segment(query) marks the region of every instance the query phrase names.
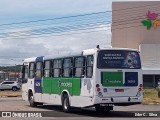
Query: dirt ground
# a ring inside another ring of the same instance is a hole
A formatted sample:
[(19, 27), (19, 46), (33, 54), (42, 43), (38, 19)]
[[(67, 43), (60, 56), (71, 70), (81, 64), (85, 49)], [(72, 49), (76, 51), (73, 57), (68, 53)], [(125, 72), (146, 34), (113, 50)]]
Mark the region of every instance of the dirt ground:
[(14, 91), (16, 92), (9, 90), (5, 90), (7, 91), (0, 91), (0, 97), (21, 97), (22, 96), (21, 91)]

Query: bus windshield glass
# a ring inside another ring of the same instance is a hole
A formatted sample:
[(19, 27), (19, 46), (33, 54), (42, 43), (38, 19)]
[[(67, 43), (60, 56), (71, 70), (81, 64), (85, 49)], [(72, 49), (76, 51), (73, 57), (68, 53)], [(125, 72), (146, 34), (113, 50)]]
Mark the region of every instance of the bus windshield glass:
[(137, 51), (133, 51), (121, 50), (102, 50), (100, 51), (99, 51), (98, 55), (98, 59), (97, 66), (98, 68), (102, 68), (103, 70), (103, 68), (118, 69), (139, 69), (141, 68), (141, 64), (139, 54)]

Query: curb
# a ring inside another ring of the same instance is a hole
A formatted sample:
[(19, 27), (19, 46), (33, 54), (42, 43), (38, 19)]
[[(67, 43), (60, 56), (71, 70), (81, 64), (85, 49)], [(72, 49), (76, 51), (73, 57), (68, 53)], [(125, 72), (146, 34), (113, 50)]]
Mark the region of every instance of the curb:
[(160, 105), (160, 103), (156, 102), (144, 103), (146, 102), (142, 103), (142, 105)]
[(5, 96), (8, 97), (23, 97), (21, 96), (17, 96), (19, 95), (15, 96)]

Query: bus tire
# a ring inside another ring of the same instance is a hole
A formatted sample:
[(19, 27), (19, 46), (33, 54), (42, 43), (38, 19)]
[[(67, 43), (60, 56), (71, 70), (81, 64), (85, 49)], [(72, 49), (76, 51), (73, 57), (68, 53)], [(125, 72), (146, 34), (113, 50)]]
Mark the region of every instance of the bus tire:
[(69, 112), (70, 111), (70, 107), (69, 98), (67, 94), (64, 94), (63, 96), (62, 103), (62, 107), (64, 112)]
[(34, 101), (34, 97), (32, 92), (30, 92), (29, 97), (29, 102), (31, 107), (36, 107), (37, 105), (36, 101), (35, 103)]
[(43, 103), (41, 102), (37, 102), (37, 105), (43, 106)]
[(96, 112), (100, 113), (109, 112), (110, 112), (111, 108), (112, 110), (114, 109), (106, 106), (101, 106), (98, 104), (96, 105), (95, 106)]

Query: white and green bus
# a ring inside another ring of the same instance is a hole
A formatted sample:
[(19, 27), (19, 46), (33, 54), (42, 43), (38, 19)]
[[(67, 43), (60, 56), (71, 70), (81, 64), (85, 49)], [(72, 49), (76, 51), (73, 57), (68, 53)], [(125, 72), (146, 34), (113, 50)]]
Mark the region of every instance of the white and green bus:
[(62, 105), (63, 111), (68, 112), (72, 106), (77, 107), (95, 107), (96, 111), (100, 112), (113, 110), (113, 106), (125, 106), (129, 105), (140, 104), (143, 99), (142, 86), (141, 63), (139, 53), (138, 51), (133, 49), (115, 48), (109, 48), (101, 49), (98, 48), (94, 49), (83, 50), (81, 53), (66, 55), (55, 55), (48, 57), (38, 57), (25, 59), (23, 64), (22, 71), (22, 98), (30, 102), (30, 106), (42, 105), (46, 103), (57, 105)]

